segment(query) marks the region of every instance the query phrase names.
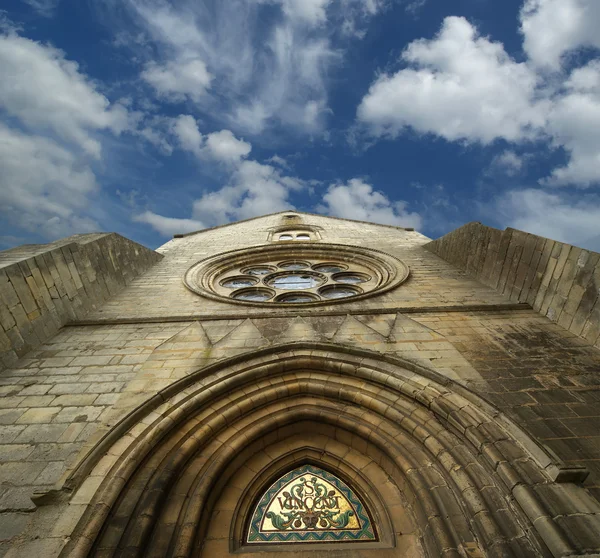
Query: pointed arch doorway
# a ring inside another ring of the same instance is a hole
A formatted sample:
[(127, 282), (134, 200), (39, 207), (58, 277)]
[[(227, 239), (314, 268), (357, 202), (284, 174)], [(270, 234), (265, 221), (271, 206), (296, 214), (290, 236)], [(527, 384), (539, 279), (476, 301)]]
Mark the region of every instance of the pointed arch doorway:
[[(262, 552), (285, 556), (371, 557), (420, 556), (486, 556), (491, 552), (534, 557), (549, 555), (524, 511), (516, 503), (529, 481), (519, 473), (525, 469), (542, 471), (534, 456), (506, 432), (483, 402), (479, 403), (458, 387), (412, 364), (334, 346), (297, 344), (265, 350), (202, 370), (173, 385), (122, 422), (75, 471), (70, 482), (74, 488), (98, 467), (106, 472), (63, 556), (191, 557), (252, 556)], [(267, 548), (249, 543), (247, 528), (261, 496), (283, 475), (307, 464), (322, 468), (352, 488), (369, 511), (378, 540), (333, 542), (314, 540), (315, 546), (282, 544)], [(543, 525), (559, 535), (557, 526)]]

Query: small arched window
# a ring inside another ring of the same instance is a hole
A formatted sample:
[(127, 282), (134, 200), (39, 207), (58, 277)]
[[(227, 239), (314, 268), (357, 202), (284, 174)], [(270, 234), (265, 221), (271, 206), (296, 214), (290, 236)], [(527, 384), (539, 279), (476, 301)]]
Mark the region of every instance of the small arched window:
[(311, 232), (304, 230), (300, 231), (296, 230), (286, 231), (279, 234), (275, 237), (279, 241), (310, 241), (314, 239)]

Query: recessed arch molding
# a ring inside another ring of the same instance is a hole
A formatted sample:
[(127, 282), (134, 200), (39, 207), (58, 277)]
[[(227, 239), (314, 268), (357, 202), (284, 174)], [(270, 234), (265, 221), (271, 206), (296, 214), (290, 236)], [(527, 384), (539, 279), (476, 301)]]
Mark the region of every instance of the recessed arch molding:
[(361, 351), (321, 344), (295, 343), (259, 351), (202, 369), (168, 387), (125, 418), (89, 452), (65, 482), (65, 490), (74, 492), (71, 501), (86, 508), (61, 556), (200, 557), (209, 546), (221, 544), (214, 513), (224, 513), (229, 551), (244, 554), (242, 530), (253, 502), (269, 481), (286, 468), (303, 462), (321, 466), (360, 487), (375, 512), (380, 538), (373, 548), (361, 547), (361, 557), (387, 548), (385, 556), (406, 555), (404, 547), (426, 556), (564, 556), (578, 554), (577, 543), (556, 523), (534, 489), (538, 485), (553, 485), (552, 469), (558, 465), (522, 431), (477, 395), (432, 371), (409, 362)]

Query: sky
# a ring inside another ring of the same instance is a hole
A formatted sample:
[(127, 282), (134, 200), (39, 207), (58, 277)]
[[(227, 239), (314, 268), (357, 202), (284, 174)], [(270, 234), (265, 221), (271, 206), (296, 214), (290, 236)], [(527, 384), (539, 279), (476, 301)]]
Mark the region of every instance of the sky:
[(600, 32), (599, 0), (187, 0), (4, 0), (0, 6), (0, 250), (24, 243), (44, 243), (79, 232), (114, 231), (155, 249), (174, 235), (288, 209), (414, 228), (434, 239), (472, 220), (499, 228), (512, 227), (600, 252)]

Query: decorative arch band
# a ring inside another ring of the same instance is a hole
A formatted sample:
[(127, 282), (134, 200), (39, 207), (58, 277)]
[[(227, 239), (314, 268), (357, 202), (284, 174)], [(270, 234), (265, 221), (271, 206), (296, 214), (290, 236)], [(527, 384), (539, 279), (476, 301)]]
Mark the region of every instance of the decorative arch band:
[[(342, 351), (326, 345), (293, 345), (263, 351), (202, 370), (167, 389), (129, 417), (90, 453), (69, 481), (74, 489), (85, 479), (77, 494), (78, 502), (84, 501), (90, 485), (97, 481), (97, 490), (91, 491), (86, 511), (62, 556), (133, 556), (180, 557), (201, 555), (213, 508), (230, 481), (248, 460), (254, 459), (266, 448), (282, 448), (292, 440), (311, 445), (317, 431), (322, 444), (306, 448), (341, 466), (353, 452), (368, 457), (374, 471), (381, 471), (406, 498), (419, 539), (434, 541), (423, 551), (431, 557), (445, 549), (506, 547), (508, 555), (512, 544), (533, 549), (539, 543), (519, 526), (526, 522), (532, 493), (520, 471), (524, 462), (544, 474), (532, 455), (498, 426), (498, 413), (459, 386), (413, 364), (384, 358), (362, 351)], [(492, 502), (505, 501), (511, 496), (523, 504), (496, 521)], [(543, 527), (568, 548), (570, 543), (556, 524), (546, 522)], [(503, 535), (509, 528), (516, 534), (510, 544)], [(481, 483), (491, 488), (483, 496), (477, 488)], [(339, 455), (332, 451), (336, 444), (345, 448)]]

